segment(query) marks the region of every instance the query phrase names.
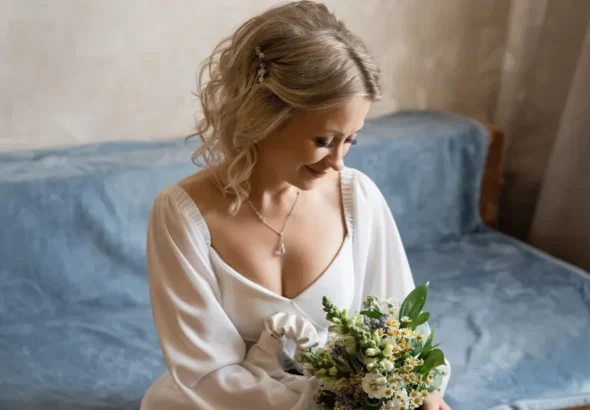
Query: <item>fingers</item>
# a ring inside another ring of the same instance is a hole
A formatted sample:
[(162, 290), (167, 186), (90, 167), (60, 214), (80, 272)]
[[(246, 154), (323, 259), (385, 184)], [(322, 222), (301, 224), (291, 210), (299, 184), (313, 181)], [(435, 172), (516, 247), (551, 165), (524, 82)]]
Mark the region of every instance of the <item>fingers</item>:
[(421, 409), (424, 410), (437, 410), (442, 409), (442, 408), (438, 406), (438, 401), (426, 400), (422, 406)]

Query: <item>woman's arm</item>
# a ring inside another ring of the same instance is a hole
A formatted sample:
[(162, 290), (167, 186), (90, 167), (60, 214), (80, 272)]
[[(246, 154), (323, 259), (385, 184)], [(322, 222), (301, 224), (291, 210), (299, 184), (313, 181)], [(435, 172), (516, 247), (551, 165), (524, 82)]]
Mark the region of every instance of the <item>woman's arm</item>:
[[(367, 229), (362, 228), (363, 236), (358, 240), (365, 241), (361, 245), (367, 249), (364, 268), (364, 285), (362, 295), (363, 300), (370, 295), (402, 301), (415, 287), (414, 281), (409, 264), (397, 226), (385, 199), (376, 184), (367, 176), (356, 170), (356, 182), (355, 189), (359, 191), (355, 196), (355, 206), (363, 213), (362, 218)], [(445, 375), (441, 387), (441, 396), (444, 395), (450, 376), (450, 363), (446, 361)], [(428, 334), (431, 330), (426, 327)]]
[[(260, 366), (247, 360), (245, 343), (220, 304), (220, 290), (208, 258), (208, 246), (202, 235), (197, 232), (194, 226), (187, 223), (186, 217), (180, 209), (174, 194), (164, 191), (156, 198), (150, 215), (147, 244), (147, 257), (151, 303), (161, 347), (169, 372), (179, 388), (199, 410), (233, 410), (239, 408), (245, 410), (282, 410), (302, 408), (303, 395), (289, 387), (290, 377), (283, 380), (280, 373), (273, 378)], [(266, 346), (271, 350), (278, 346)]]

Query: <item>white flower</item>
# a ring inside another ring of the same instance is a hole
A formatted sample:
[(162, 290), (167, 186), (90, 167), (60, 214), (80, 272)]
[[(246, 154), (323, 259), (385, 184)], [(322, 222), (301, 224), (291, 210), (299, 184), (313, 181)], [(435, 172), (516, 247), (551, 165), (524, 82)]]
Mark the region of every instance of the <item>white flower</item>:
[(396, 392), (389, 384), (385, 378), (378, 374), (367, 373), (364, 377), (362, 383), (362, 387), (364, 392), (371, 398), (380, 399), (386, 397), (390, 397)]
[(382, 360), (381, 363), (381, 365), (386, 372), (391, 372), (394, 368), (394, 364), (388, 360)]
[(397, 401), (394, 399), (395, 400), (390, 400), (383, 403), (380, 409), (381, 410), (400, 410), (400, 406), (397, 405)]
[(399, 410), (402, 408), (408, 409), (409, 398), (405, 390), (401, 390), (396, 392), (393, 398), (382, 405), (381, 410)]

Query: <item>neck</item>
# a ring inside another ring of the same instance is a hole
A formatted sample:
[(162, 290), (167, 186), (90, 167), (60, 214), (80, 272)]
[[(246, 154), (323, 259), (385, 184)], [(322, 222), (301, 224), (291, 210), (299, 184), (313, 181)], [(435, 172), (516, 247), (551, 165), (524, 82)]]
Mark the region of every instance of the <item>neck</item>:
[(291, 185), (273, 170), (259, 162), (253, 169), (250, 179), (251, 190), (250, 195), (250, 200), (263, 206), (280, 203), (286, 200), (292, 200), (298, 189)]

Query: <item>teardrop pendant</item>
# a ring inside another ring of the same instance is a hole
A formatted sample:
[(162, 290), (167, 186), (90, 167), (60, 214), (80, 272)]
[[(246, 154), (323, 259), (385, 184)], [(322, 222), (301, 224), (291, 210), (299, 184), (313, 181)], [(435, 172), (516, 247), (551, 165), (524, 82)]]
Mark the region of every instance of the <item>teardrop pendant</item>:
[(286, 249), (284, 244), (281, 240), (281, 243), (279, 247), (276, 252), (277, 255), (284, 255), (286, 253)]

